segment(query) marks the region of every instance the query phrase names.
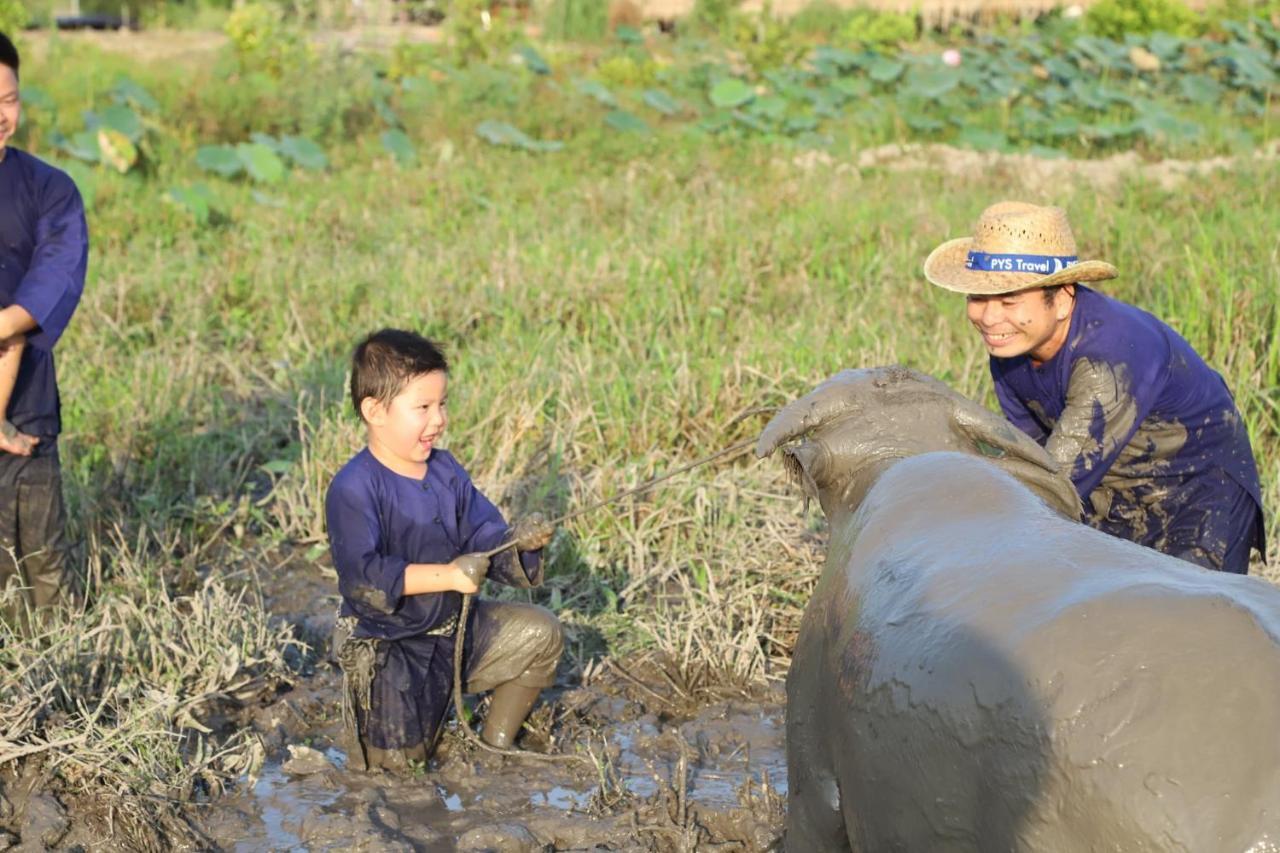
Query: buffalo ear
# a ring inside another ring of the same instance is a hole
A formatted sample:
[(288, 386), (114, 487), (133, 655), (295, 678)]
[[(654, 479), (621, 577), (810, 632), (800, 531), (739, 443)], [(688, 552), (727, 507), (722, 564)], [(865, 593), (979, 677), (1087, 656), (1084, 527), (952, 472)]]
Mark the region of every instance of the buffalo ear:
[(1041, 446), (1006, 420), (966, 399), (953, 410), (951, 421), (954, 430), (975, 454), (988, 459), (1012, 475), (1033, 491), (1052, 508), (1072, 520), (1079, 520), (1081, 513), (1080, 500), (1072, 483), (1058, 465)]

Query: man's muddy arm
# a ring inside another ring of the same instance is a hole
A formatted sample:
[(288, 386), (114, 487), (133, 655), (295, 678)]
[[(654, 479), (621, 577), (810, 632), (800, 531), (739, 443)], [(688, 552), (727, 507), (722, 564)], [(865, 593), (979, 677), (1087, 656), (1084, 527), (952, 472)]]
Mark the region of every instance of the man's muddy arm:
[(1045, 446), (1049, 454), (1069, 472), (1080, 496), (1085, 500), (1101, 483), (1104, 476), (1149, 413), (1159, 389), (1149, 386), (1139, 387), (1131, 382), (1125, 366), (1102, 363), (1082, 358), (1074, 366), (1069, 383), (1066, 405)]

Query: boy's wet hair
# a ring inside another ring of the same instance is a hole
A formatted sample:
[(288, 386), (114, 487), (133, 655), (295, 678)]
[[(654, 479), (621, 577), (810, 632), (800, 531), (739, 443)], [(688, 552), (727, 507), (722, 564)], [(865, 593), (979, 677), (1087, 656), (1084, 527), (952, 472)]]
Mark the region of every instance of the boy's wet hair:
[(414, 332), (387, 328), (373, 333), (358, 344), (353, 354), (350, 386), (351, 400), (356, 413), (363, 418), (361, 403), (366, 398), (373, 398), (385, 406), (415, 377), (437, 371), (448, 372), (447, 359), (437, 344)]
[(19, 74), (20, 58), (16, 47), (11, 39), (4, 32), (0, 32), (0, 65), (9, 66), (13, 71), (16, 78)]

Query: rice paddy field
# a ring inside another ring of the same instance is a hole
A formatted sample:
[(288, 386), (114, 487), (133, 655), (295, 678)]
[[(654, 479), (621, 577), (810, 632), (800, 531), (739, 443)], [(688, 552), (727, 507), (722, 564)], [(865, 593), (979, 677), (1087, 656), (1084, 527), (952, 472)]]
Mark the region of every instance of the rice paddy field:
[[(63, 847), (234, 849), (352, 846), (344, 828), (315, 815), (360, 814), (378, 849), (481, 849), (491, 812), (450, 806), (485, 799), (479, 779), (527, 772), (488, 766), (452, 735), (441, 764), (373, 789), (347, 778), (337, 740), (337, 687), (325, 646), (337, 599), (322, 517), (327, 479), (362, 443), (344, 388), (349, 351), (361, 336), (384, 325), (414, 328), (442, 342), (452, 362), (448, 447), (508, 515), (565, 512), (756, 434), (762, 415), (842, 368), (905, 363), (994, 406), (986, 356), (957, 296), (928, 285), (919, 267), (937, 243), (965, 233), (983, 206), (1006, 197), (1066, 207), (1084, 256), (1111, 260), (1122, 274), (1105, 289), (1166, 319), (1226, 378), (1247, 421), (1260, 467), (1269, 532), (1280, 500), (1280, 195), (1275, 21), (1249, 17), (1201, 34), (1106, 37), (1062, 26), (936, 35), (899, 45), (826, 41), (762, 19), (755, 37), (665, 34), (640, 24), (584, 44), (531, 35), (512, 23), (447, 25), (440, 39), (369, 49), (356, 31), (317, 34), (251, 3), (216, 36), (158, 32), (86, 37), (32, 33), (23, 37), (24, 147), (67, 168), (86, 195), (93, 244), (85, 297), (58, 354), (65, 428), (61, 446), (81, 607), (38, 637), (0, 639), (0, 838)], [(826, 528), (773, 462), (738, 456), (566, 525), (549, 548), (548, 584), (530, 595), (562, 618), (570, 638), (557, 691), (531, 722), (530, 739), (555, 752), (592, 747), (593, 772), (557, 781), (523, 821), (530, 849), (768, 849), (780, 831), (777, 731), (745, 769), (710, 769), (731, 740), (714, 725), (765, 709), (738, 728), (771, 732), (801, 610), (819, 570)], [(304, 746), (330, 764), (328, 788), (280, 769)], [(1254, 573), (1278, 581), (1275, 547)], [(547, 802), (582, 821), (549, 823)]]

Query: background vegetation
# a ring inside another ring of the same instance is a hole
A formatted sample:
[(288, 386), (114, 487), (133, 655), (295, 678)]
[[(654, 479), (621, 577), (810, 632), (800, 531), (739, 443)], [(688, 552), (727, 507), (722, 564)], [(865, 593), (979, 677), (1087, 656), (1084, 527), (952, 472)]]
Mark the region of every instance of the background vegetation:
[[(273, 6), (247, 5), (225, 18), (226, 43), (184, 58), (104, 49), (100, 40), (29, 34), (23, 145), (69, 169), (88, 198), (93, 244), (90, 284), (59, 355), (66, 432), (62, 451), (85, 605), (75, 622), (32, 640), (4, 637), (0, 763), (36, 762), (159, 846), (168, 801), (209, 796), (262, 758), (218, 723), (295, 674), (307, 650), (261, 609), (283, 554), (325, 563), (322, 497), (330, 475), (359, 445), (359, 430), (343, 394), (346, 359), (357, 337), (384, 324), (414, 327), (443, 341), (454, 363), (449, 446), (509, 513), (569, 509), (756, 433), (755, 409), (782, 404), (840, 368), (904, 362), (991, 403), (985, 358), (956, 297), (926, 285), (918, 271), (925, 254), (1002, 196), (1059, 204), (1069, 209), (1084, 255), (1112, 260), (1123, 275), (1106, 289), (1167, 319), (1226, 377), (1248, 422), (1262, 470), (1270, 530), (1280, 495), (1280, 251), (1273, 219), (1280, 178), (1274, 160), (1250, 157), (1274, 141), (1276, 25), (1266, 18), (1203, 24), (1195, 36), (1098, 37), (1065, 20), (1020, 35), (939, 36), (911, 44), (847, 34), (880, 18), (841, 16), (840, 44), (816, 45), (812, 22), (734, 35), (735, 11), (674, 42), (625, 27), (587, 47), (532, 41), (512, 22), (445, 21), (453, 37), (437, 47), (404, 43), (383, 54), (342, 51)], [(536, 594), (570, 625), (572, 666), (602, 654), (650, 653), (687, 694), (781, 677), (821, 546), (821, 521), (785, 486), (776, 464), (739, 460), (574, 523), (553, 543), (548, 587)], [(1239, 153), (1231, 167), (1166, 188), (1132, 177), (1100, 188), (1081, 178), (1039, 187), (999, 162), (965, 175), (856, 165), (856, 151), (875, 144), (938, 139), (1050, 155)], [(940, 50), (960, 44), (961, 66), (943, 65)], [(1135, 47), (1158, 58), (1158, 70), (1140, 70)]]

